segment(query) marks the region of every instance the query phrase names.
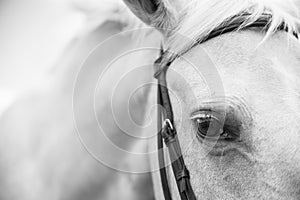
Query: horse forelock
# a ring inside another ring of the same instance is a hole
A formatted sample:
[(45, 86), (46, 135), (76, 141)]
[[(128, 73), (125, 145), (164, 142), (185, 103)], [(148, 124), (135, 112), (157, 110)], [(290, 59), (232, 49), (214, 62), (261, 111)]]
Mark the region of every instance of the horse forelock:
[[(296, 0), (240, 0), (236, 1), (228, 0), (190, 0), (181, 10), (178, 14), (179, 21), (175, 31), (172, 32), (167, 39), (166, 44), (172, 52), (179, 55), (183, 52), (187, 51), (195, 42), (203, 40), (209, 33), (221, 25), (227, 23), (235, 16), (241, 15), (243, 13), (249, 13), (247, 20), (240, 28), (242, 28), (254, 22), (264, 13), (270, 14), (273, 16), (269, 20), (270, 25), (267, 29), (263, 42), (265, 40), (275, 32), (280, 25), (284, 22), (289, 34), (293, 35), (295, 33), (299, 34), (300, 30), (300, 7), (296, 5)], [(188, 42), (182, 42), (182, 37), (186, 38)]]

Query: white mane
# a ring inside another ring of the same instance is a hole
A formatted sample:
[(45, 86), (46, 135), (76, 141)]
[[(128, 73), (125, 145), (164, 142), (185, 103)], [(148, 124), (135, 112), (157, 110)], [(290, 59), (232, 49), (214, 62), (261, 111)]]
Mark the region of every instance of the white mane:
[[(298, 0), (189, 0), (189, 3), (181, 10), (180, 15), (181, 21), (175, 32), (177, 32), (190, 39), (194, 40), (200, 40), (202, 39), (213, 30), (232, 17), (240, 14), (246, 12), (251, 14), (248, 19), (248, 20), (243, 26), (250, 24), (257, 20), (261, 15), (263, 13), (267, 13), (272, 14), (273, 17), (270, 21), (270, 25), (267, 31), (265, 39), (268, 37), (284, 22), (290, 34), (294, 32), (299, 33), (300, 29), (300, 6), (296, 4)], [(183, 42), (174, 35), (169, 38), (168, 45), (176, 53), (182, 52), (192, 44), (181, 43)]]

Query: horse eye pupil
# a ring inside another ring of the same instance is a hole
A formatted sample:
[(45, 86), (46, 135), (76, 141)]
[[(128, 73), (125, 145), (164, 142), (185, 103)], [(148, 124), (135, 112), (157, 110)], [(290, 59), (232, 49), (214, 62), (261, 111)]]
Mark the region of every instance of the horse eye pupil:
[(205, 122), (201, 122), (199, 123), (198, 121), (198, 135), (203, 138), (206, 137), (210, 124), (210, 122), (208, 121), (203, 121)]
[(197, 130), (198, 128), (197, 135), (203, 139), (208, 138), (206, 139), (212, 138), (210, 139), (214, 138), (217, 139), (220, 135), (221, 133), (222, 135), (222, 130), (219, 123), (215, 120), (211, 118), (208, 118), (201, 121), (202, 120), (196, 120), (198, 121), (198, 125)]

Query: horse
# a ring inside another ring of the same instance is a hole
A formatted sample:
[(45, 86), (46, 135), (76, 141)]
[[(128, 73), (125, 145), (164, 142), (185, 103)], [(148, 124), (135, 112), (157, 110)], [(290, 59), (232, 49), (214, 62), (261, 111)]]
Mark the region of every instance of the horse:
[[(143, 22), (157, 29), (163, 35), (161, 56), (155, 64), (153, 72), (166, 89), (159, 89), (159, 103), (164, 109), (162, 129), (158, 134), (163, 134), (169, 153), (164, 152), (169, 161), (164, 166), (166, 174), (160, 173), (160, 157), (149, 155), (156, 199), (300, 199), (300, 187), (299, 166), (300, 162), (299, 89), (300, 61), (299, 28), (299, 10), (294, 1), (219, 1), (215, 0), (170, 1), (164, 0), (146, 1), (124, 0), (128, 7)], [(181, 165), (189, 170), (189, 176), (185, 169), (178, 170), (172, 165), (176, 160), (182, 158)], [(161, 147), (151, 138), (147, 146), (153, 151)], [(174, 158), (174, 154), (181, 153), (176, 140), (182, 148), (182, 154)], [(148, 106), (155, 104), (154, 97)], [(153, 97), (156, 90), (152, 90)]]

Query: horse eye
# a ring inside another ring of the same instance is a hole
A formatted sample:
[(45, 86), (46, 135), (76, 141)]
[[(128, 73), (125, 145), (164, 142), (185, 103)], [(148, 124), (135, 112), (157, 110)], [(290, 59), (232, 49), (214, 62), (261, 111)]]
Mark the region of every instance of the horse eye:
[(232, 141), (238, 138), (238, 135), (235, 133), (227, 129), (226, 128), (226, 124), (222, 124), (217, 118), (212, 116), (213, 115), (207, 115), (207, 114), (203, 117), (204, 116), (196, 118), (195, 117), (197, 129), (197, 137), (198, 137), (202, 139), (213, 140), (219, 140)]

